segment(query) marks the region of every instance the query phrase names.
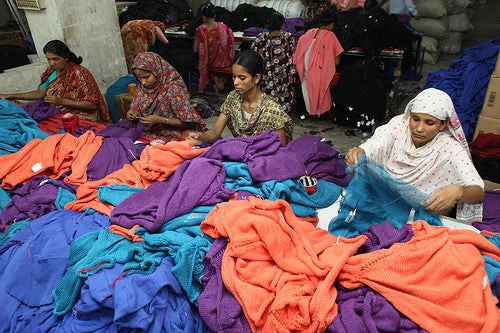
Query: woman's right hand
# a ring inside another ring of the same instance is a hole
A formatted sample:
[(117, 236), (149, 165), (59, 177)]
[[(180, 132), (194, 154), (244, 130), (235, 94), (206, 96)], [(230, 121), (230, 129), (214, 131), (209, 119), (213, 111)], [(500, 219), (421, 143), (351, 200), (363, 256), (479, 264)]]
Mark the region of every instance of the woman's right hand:
[(358, 161), (359, 156), (366, 154), (364, 153), (366, 152), (362, 149), (358, 147), (354, 147), (349, 150), (345, 156), (344, 160), (347, 167), (348, 166), (357, 163)]
[(185, 140), (190, 140), (192, 141), (197, 145), (201, 144), (203, 142), (200, 140), (202, 133), (203, 132), (188, 130), (190, 131), (186, 131), (185, 136), (184, 135)]
[(138, 113), (132, 110), (129, 110), (126, 114), (126, 118), (129, 120), (134, 121), (139, 119), (140, 118), (138, 114), (136, 114)]

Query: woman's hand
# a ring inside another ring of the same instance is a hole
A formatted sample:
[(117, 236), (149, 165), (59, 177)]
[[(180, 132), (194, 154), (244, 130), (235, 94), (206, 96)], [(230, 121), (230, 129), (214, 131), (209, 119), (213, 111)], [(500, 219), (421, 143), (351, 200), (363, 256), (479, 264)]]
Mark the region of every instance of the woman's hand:
[(359, 156), (366, 154), (364, 153), (366, 152), (362, 149), (358, 147), (354, 147), (349, 150), (345, 156), (344, 160), (346, 165), (347, 166), (357, 163), (358, 161)]
[(63, 98), (58, 97), (54, 96), (50, 96), (46, 95), (44, 98), (44, 101), (47, 103), (52, 104), (58, 106), (64, 105), (63, 102)]
[(449, 213), (456, 204), (462, 197), (464, 192), (464, 187), (456, 184), (452, 184), (437, 189), (432, 192), (430, 196), (426, 201), (421, 204), (427, 211), (433, 212), (441, 214), (445, 214)]
[(126, 118), (131, 121), (135, 121), (139, 119), (140, 118), (137, 112), (136, 112), (132, 110), (128, 110), (126, 114)]
[(202, 142), (200, 139), (202, 134), (203, 133), (198, 131), (194, 131), (188, 130), (190, 131), (186, 131), (184, 136), (185, 140), (190, 140), (192, 141), (197, 145), (201, 144)]
[(163, 117), (156, 115), (150, 115), (140, 118), (140, 120), (143, 124), (147, 125), (160, 124), (166, 124), (166, 120), (165, 117)]
[(3, 99), (7, 99), (5, 100), (12, 99), (11, 95), (5, 94), (0, 94), (0, 98)]

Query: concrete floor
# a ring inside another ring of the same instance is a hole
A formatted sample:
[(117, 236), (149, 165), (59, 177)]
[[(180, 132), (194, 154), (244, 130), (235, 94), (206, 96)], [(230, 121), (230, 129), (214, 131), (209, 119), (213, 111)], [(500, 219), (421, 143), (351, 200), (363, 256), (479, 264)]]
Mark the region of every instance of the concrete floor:
[[(296, 138), (306, 133), (318, 135), (331, 142), (333, 147), (342, 153), (346, 153), (350, 148), (358, 145), (364, 141), (372, 133), (364, 133), (358, 130), (338, 125), (327, 119), (312, 117), (301, 119), (294, 117), (295, 124), (293, 136)], [(488, 0), (486, 4), (482, 4), (474, 10), (471, 21), (474, 28), (463, 34), (462, 45), (462, 50), (476, 45), (489, 40), (500, 35), (500, 0)], [(407, 95), (398, 106), (396, 110), (389, 110), (389, 112), (396, 114), (401, 113), (408, 102), (412, 98), (419, 92), (424, 85), (428, 74), (440, 69), (448, 69), (451, 63), (456, 59), (460, 57), (460, 54), (453, 55), (441, 53), (437, 64), (423, 64), (422, 71), (423, 78), (419, 81), (404, 81), (408, 92)], [(206, 120), (210, 128), (216, 118), (212, 117)], [(231, 137), (230, 132), (226, 129), (223, 134), (223, 137)]]

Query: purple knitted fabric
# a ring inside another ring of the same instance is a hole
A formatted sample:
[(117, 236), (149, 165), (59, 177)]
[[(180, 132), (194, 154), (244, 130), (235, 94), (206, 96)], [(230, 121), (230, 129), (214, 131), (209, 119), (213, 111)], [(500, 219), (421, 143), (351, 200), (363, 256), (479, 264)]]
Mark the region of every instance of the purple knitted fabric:
[(325, 142), (321, 142), (322, 138), (320, 137), (309, 134), (305, 134), (300, 137), (291, 141), (287, 146), (287, 148), (297, 159), (301, 161), (305, 169), (307, 175), (330, 182), (334, 183), (340, 186), (347, 186), (351, 179), (345, 172), (345, 165), (342, 159), (339, 158), (339, 152), (331, 147)]
[(97, 133), (99, 136), (121, 138), (126, 137), (132, 139), (133, 141), (137, 139), (143, 135), (144, 125), (140, 122), (136, 124), (127, 119), (122, 119), (117, 123), (109, 126), (105, 128)]
[(500, 191), (485, 191), (485, 197), (483, 203), (483, 222), (475, 222), (471, 224), (479, 230), (482, 230), (494, 232), (500, 232)]
[(413, 230), (410, 225), (406, 224), (401, 229), (395, 228), (389, 220), (380, 224), (375, 224), (369, 227), (367, 232), (362, 233), (368, 238), (364, 245), (359, 248), (358, 253), (369, 253), (374, 251), (391, 247), (394, 243), (404, 243), (410, 241), (413, 236)]
[(215, 332), (234, 333), (250, 333), (251, 329), (239, 303), (236, 299), (226, 288), (222, 280), (221, 271), (223, 255), (227, 244), (225, 237), (216, 239), (207, 253), (204, 260), (205, 270), (205, 274), (200, 279), (204, 285), (204, 290), (198, 298), (198, 307), (200, 315), (209, 328)]
[(42, 99), (38, 99), (25, 105), (23, 108), (34, 120), (38, 122), (47, 118), (49, 118), (61, 112), (55, 105), (47, 103)]
[(15, 221), (20, 221), (26, 219), (34, 220), (53, 211), (57, 210), (55, 203), (58, 193), (59, 187), (63, 187), (73, 192), (77, 191), (75, 186), (68, 184), (61, 180), (56, 181), (44, 176), (36, 176), (19, 188), (10, 193), (12, 200), (4, 208), (0, 214), (0, 219), (3, 225)]
[(122, 168), (125, 164), (129, 164), (136, 159), (139, 159), (140, 155), (133, 142), (130, 138), (124, 137), (120, 138), (106, 137), (103, 141), (102, 145), (92, 159), (87, 168), (87, 175), (88, 181), (98, 180), (104, 178), (111, 173)]
[(164, 182), (157, 181), (142, 191), (131, 195), (112, 210), (110, 219), (113, 223), (130, 229), (135, 225), (140, 225), (150, 232), (157, 231), (165, 223), (174, 218), (187, 213), (197, 206), (202, 205), (213, 205), (229, 199), (235, 192), (231, 189), (225, 189), (224, 184), (226, 173), (224, 163), (199, 157), (192, 160), (187, 160)]
[(222, 161), (233, 161), (247, 163), (249, 171), (255, 182), (262, 182), (272, 180), (282, 181), (288, 179), (297, 178), (305, 174), (304, 164), (289, 152), (288, 147), (281, 143), (278, 134), (272, 131), (267, 131), (257, 136), (222, 139), (216, 142), (207, 150), (200, 157)]
[(328, 328), (327, 332), (344, 333), (374, 333), (387, 332), (422, 333), (426, 332), (409, 319), (397, 311), (384, 297), (368, 287), (361, 287), (354, 290), (349, 290), (337, 285), (338, 294), (337, 298), (338, 308), (338, 313), (333, 322)]

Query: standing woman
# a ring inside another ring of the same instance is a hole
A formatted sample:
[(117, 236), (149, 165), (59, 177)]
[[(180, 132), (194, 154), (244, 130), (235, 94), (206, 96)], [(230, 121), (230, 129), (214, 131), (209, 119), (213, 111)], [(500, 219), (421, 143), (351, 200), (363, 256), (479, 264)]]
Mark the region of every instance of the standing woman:
[(223, 90), (226, 80), (231, 76), (231, 66), (235, 53), (235, 39), (232, 31), (224, 22), (215, 22), (215, 6), (209, 2), (201, 6), (200, 10), (203, 22), (196, 30), (193, 46), (193, 51), (199, 54), (199, 79), (198, 92), (202, 92), (209, 81), (211, 74), (215, 84), (216, 93)]
[(265, 131), (272, 130), (279, 134), (281, 140), (285, 145), (292, 139), (293, 123), (291, 118), (284, 112), (276, 101), (259, 89), (258, 85), (261, 79), (263, 68), (263, 59), (258, 53), (252, 50), (242, 51), (237, 58), (236, 57), (232, 66), (234, 90), (230, 92), (221, 107), (219, 116), (215, 122), (214, 126), (205, 133), (197, 132), (190, 132), (185, 138), (195, 141), (198, 144), (202, 142), (210, 143), (215, 141), (220, 138), (226, 124), (234, 137), (253, 136), (261, 134)]
[(140, 53), (149, 51), (156, 43), (157, 40), (165, 44), (169, 42), (164, 34), (167, 25), (159, 21), (147, 20), (131, 20), (121, 26), (120, 30), (122, 38), (123, 45), (127, 66), (129, 73), (132, 73), (132, 65), (136, 56)]
[(41, 75), (41, 82), (37, 90), (24, 93), (10, 94), (0, 94), (0, 98), (11, 99), (31, 100), (44, 99), (48, 104), (53, 104), (63, 112), (70, 112), (76, 114), (78, 118), (92, 121), (111, 122), (111, 120), (103, 97), (93, 76), (88, 69), (80, 65), (82, 61), (82, 57), (77, 57), (69, 48), (66, 44), (59, 40), (51, 40), (44, 46), (43, 51), (46, 56), (49, 66)]
[(174, 140), (182, 140), (182, 132), (187, 129), (204, 130), (205, 126), (203, 120), (192, 106), (187, 88), (181, 76), (169, 63), (156, 53), (146, 52), (137, 55), (132, 66), (133, 74), (140, 83), (134, 94), (131, 104), (126, 116), (130, 121), (139, 121), (145, 125), (143, 141), (159, 140), (163, 143)]
[(281, 30), (284, 23), (284, 16), (276, 11), (269, 19), (267, 27), (269, 31), (259, 34), (256, 38), (251, 47), (255, 51), (259, 53), (264, 59), (264, 70), (261, 88), (263, 92), (271, 96), (282, 106), (284, 111), (289, 114), (293, 111), (295, 99), (294, 78), (296, 72), (295, 66), (291, 55), (294, 54), (296, 44), (294, 38), (289, 32), (285, 32)]
[(293, 62), (296, 66), (301, 82), (302, 91), (306, 108), (309, 114), (318, 116), (329, 111), (332, 107), (332, 100), (330, 92), (330, 84), (336, 72), (336, 67), (340, 61), (340, 55), (344, 50), (333, 31), (337, 18), (336, 14), (333, 9), (326, 9), (319, 15), (320, 28), (314, 28), (309, 30), (299, 38), (297, 45), (296, 51), (293, 58)]

